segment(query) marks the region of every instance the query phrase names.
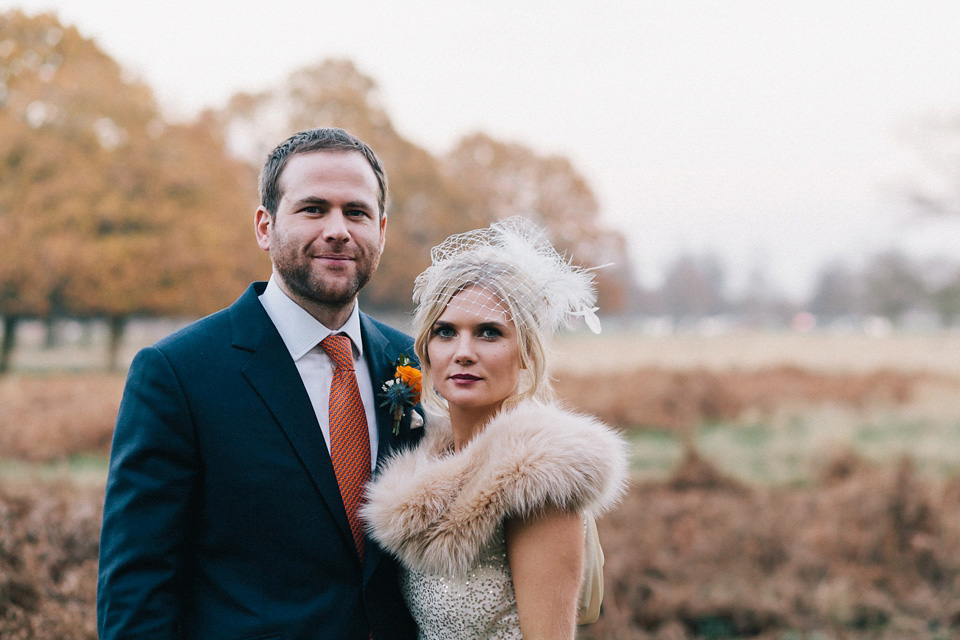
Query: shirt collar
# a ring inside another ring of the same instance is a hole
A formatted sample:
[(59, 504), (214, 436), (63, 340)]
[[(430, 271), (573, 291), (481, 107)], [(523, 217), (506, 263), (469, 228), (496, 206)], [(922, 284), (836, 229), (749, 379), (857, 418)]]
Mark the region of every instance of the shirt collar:
[(360, 358), (363, 353), (359, 314), (359, 304), (355, 301), (353, 310), (344, 325), (333, 332), (317, 320), (285, 293), (275, 281), (275, 275), (271, 276), (264, 291), (258, 298), (276, 327), (293, 360), (297, 361), (332, 333), (341, 333), (349, 336)]

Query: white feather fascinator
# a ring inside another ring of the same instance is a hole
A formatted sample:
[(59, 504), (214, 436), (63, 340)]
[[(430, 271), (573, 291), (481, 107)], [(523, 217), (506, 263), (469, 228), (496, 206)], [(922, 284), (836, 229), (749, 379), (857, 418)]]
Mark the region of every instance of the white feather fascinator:
[(490, 227), (453, 235), (431, 250), (432, 265), (416, 278), (413, 299), (418, 306), (417, 315), (437, 303), (445, 305), (459, 292), (470, 286), (477, 286), (495, 293), (482, 305), (486, 311), (507, 313), (517, 325), (534, 325), (546, 335), (551, 335), (577, 318), (582, 316), (593, 333), (600, 333), (600, 323), (595, 313), (596, 290), (593, 277), (589, 270), (573, 265), (556, 251), (539, 227), (525, 218), (515, 216), (493, 223)]

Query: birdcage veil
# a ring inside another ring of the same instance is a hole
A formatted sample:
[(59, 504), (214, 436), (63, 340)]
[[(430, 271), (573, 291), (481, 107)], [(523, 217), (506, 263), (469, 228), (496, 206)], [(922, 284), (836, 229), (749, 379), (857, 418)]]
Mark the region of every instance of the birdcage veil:
[(595, 314), (596, 290), (591, 270), (576, 266), (559, 254), (549, 241), (542, 229), (524, 217), (514, 216), (482, 228), (451, 236), (431, 250), (431, 265), (415, 280), (414, 295), (418, 318), (427, 309), (449, 304), (457, 293), (470, 286), (475, 286), (484, 293), (473, 297), (474, 310), (495, 317), (505, 316), (522, 328), (536, 328), (548, 337), (580, 316), (595, 333), (600, 333), (600, 323)]

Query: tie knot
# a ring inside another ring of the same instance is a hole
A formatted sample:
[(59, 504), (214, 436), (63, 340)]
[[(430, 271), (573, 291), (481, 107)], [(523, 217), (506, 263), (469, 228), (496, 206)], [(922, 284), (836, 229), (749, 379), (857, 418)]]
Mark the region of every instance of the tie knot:
[(335, 363), (338, 370), (353, 370), (353, 359), (351, 341), (348, 336), (341, 334), (335, 335), (331, 334), (321, 341), (320, 346)]

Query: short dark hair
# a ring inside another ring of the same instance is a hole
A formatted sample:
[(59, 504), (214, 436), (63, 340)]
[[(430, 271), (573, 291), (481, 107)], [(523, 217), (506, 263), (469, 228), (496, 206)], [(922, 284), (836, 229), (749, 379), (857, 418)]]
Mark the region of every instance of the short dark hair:
[(280, 175), (291, 157), (297, 154), (319, 151), (357, 151), (363, 154), (373, 170), (379, 186), (378, 204), (381, 217), (385, 214), (387, 191), (387, 178), (382, 166), (372, 149), (365, 143), (341, 128), (314, 128), (297, 133), (280, 144), (272, 151), (262, 169), (259, 180), (259, 189), (261, 204), (271, 216), (275, 216), (282, 194), (279, 182)]

